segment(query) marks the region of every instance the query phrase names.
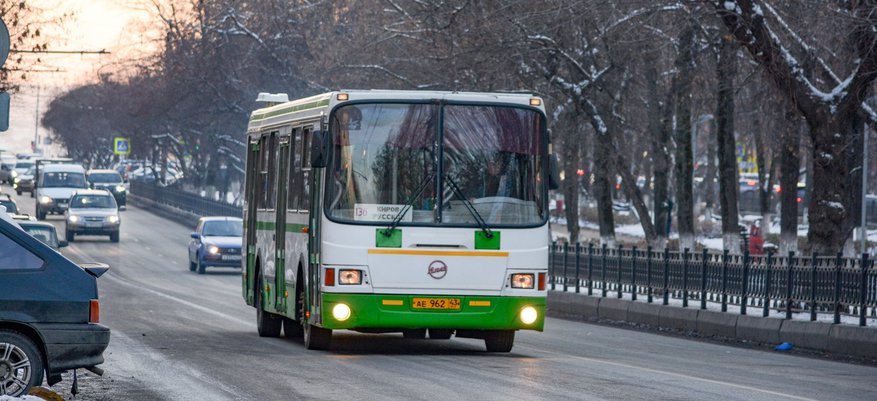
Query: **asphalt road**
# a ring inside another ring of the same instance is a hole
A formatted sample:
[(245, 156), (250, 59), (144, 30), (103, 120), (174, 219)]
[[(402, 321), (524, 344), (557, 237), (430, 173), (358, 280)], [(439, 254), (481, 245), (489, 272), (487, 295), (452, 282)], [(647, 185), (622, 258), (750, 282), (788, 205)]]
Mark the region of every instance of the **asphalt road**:
[[(215, 269), (202, 276), (187, 270), (186, 246), (191, 228), (132, 207), (122, 213), (121, 243), (111, 244), (106, 237), (80, 237), (62, 252), (73, 260), (107, 262), (112, 269), (99, 280), (102, 323), (112, 328), (112, 341), (105, 355), (105, 377), (81, 374), (79, 400), (195, 400), (403, 399), (407, 400), (582, 399), (652, 400), (656, 399), (727, 400), (854, 400), (877, 399), (877, 367), (724, 345), (633, 330), (548, 318), (545, 333), (519, 332), (511, 354), (486, 354), (482, 341), (466, 339), (436, 340), (404, 340), (400, 334), (373, 335), (342, 331), (336, 333), (331, 351), (306, 351), (299, 340), (260, 338), (255, 332), (255, 311), (242, 301), (240, 273), (234, 269)], [(33, 199), (18, 196), (19, 204), (25, 211), (33, 211)], [(53, 388), (69, 396), (70, 379)], [(63, 232), (64, 220), (59, 216), (48, 217)]]

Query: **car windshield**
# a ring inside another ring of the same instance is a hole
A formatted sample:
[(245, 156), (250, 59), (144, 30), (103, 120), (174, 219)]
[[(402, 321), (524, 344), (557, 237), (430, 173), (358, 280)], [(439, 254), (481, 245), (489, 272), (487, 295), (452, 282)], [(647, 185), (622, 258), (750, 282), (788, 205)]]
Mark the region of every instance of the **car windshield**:
[(13, 201), (9, 200), (0, 200), (0, 206), (4, 206), (6, 208), (6, 212), (10, 214), (17, 214), (18, 210), (17, 206)]
[(112, 196), (104, 195), (76, 195), (70, 200), (70, 208), (116, 208), (116, 206)]
[(204, 236), (231, 236), (238, 237), (242, 236), (242, 221), (232, 220), (225, 221), (209, 221), (205, 222), (202, 230)]
[(14, 168), (18, 170), (24, 170), (33, 167), (34, 163), (32, 162), (16, 162), (16, 163)]
[(327, 204), (330, 217), (340, 220), (364, 223), (402, 223), (475, 226), (479, 219), (490, 225), (538, 225), (545, 219), (544, 117), (535, 109), (489, 105), (379, 104), (357, 104), (339, 107), (330, 118), (333, 147), (333, 162), (329, 170)]
[(93, 173), (88, 175), (88, 181), (92, 183), (122, 183), (122, 177), (117, 173), (111, 173)]
[(35, 238), (48, 245), (52, 247), (57, 247), (58, 245), (57, 237), (54, 228), (41, 225), (33, 225), (21, 224), (22, 229)]
[(86, 183), (84, 174), (80, 173), (66, 172), (47, 172), (42, 174), (42, 179), (39, 184), (40, 187), (49, 188), (55, 187), (72, 188), (86, 188)]

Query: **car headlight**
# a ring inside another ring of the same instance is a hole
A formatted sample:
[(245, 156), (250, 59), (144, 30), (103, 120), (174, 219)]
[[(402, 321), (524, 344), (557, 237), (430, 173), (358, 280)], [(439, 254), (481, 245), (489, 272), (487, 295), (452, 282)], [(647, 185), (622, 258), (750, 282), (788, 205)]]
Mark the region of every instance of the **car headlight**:
[(220, 248), (214, 245), (212, 245), (208, 247), (208, 253), (213, 254), (219, 254), (220, 250)]
[(107, 222), (112, 223), (118, 223), (119, 221), (119, 217), (115, 215), (112, 215), (107, 217)]
[(40, 203), (45, 205), (50, 204), (53, 202), (51, 198), (47, 196), (41, 196), (39, 200)]
[(126, 189), (124, 185), (117, 185), (115, 188), (116, 191), (119, 192), (125, 192)]
[(68, 216), (68, 221), (71, 223), (76, 223), (79, 221), (79, 217), (75, 215), (72, 215)]
[(511, 274), (511, 284), (512, 288), (533, 289), (535, 281), (534, 278), (534, 274), (530, 273), (524, 274), (517, 273), (519, 274)]
[(12, 171), (10, 175), (14, 178), (18, 176), (20, 174), (16, 171)]
[(362, 283), (362, 270), (345, 269), (341, 269), (339, 272), (339, 285), (358, 285)]
[(16, 184), (18, 184), (20, 182), (20, 178), (14, 178), (13, 182)]

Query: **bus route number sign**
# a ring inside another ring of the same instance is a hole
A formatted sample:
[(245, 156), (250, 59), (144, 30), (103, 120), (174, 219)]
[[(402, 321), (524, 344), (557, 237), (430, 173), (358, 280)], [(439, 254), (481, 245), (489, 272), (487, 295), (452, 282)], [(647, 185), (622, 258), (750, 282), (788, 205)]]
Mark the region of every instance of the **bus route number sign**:
[[(375, 221), (390, 222), (394, 220), (405, 207), (405, 205), (385, 204), (364, 204), (356, 203), (354, 206), (354, 221)], [(404, 222), (412, 222), (412, 208), (408, 207), (401, 219)]]

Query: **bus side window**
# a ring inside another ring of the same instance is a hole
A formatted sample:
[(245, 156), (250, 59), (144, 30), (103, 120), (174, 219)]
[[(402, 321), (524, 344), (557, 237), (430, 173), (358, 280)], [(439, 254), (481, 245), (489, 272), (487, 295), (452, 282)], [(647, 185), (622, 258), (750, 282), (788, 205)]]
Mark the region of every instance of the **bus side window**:
[(309, 210), (309, 205), (310, 185), (309, 176), (311, 168), (310, 165), (310, 156), (311, 142), (313, 137), (312, 132), (312, 127), (304, 127), (303, 136), (300, 147), (302, 156), (301, 157), (300, 164), (302, 185), (301, 198), (301, 210)]
[(268, 181), (268, 166), (269, 162), (268, 157), (269, 156), (268, 143), (269, 136), (264, 134), (260, 139), (259, 154), (258, 179), (256, 187), (258, 188), (257, 209), (265, 209), (267, 206), (267, 202), (266, 197)]
[(269, 161), (268, 168), (268, 181), (266, 197), (266, 207), (269, 209), (275, 209), (276, 205), (277, 183), (278, 168), (277, 167), (276, 156), (279, 149), (278, 143), (279, 141), (279, 137), (278, 132), (272, 132), (270, 138), (270, 147), (268, 151), (268, 157)]
[(300, 154), (298, 149), (301, 138), (301, 128), (294, 128), (291, 136), (291, 140), (289, 156), (290, 156), (289, 167), (289, 177), (287, 201), (289, 210), (299, 210), (300, 188), (300, 182), (301, 182), (299, 165)]

